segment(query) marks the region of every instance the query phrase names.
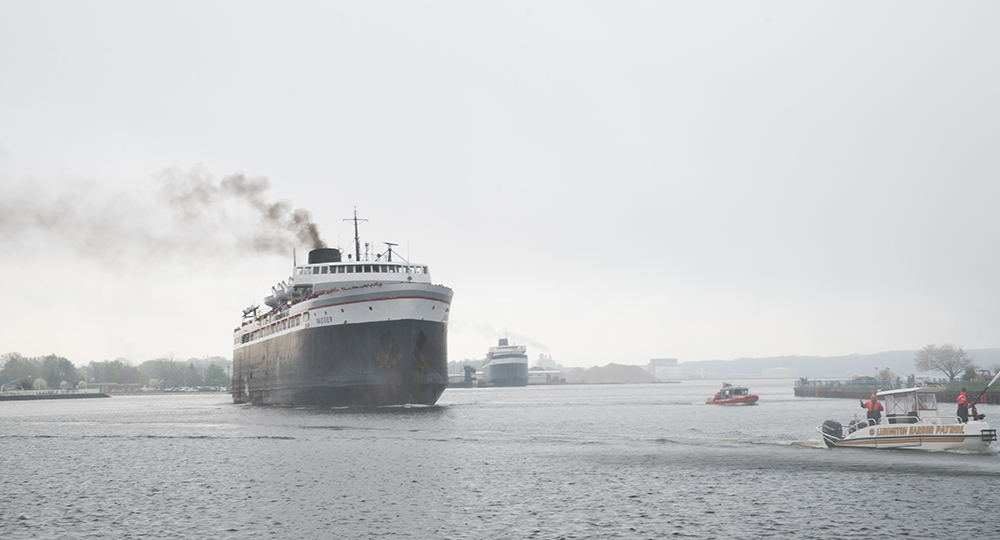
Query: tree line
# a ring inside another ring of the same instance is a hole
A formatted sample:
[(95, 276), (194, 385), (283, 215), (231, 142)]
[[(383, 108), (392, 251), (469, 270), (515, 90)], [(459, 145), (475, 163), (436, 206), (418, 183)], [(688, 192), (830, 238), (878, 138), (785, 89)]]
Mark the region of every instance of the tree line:
[[(941, 345), (929, 344), (916, 353), (915, 362), (916, 368), (920, 371), (928, 371), (933, 370), (943, 372), (952, 382), (958, 378), (962, 380), (970, 380), (987, 375), (978, 373), (983, 369), (976, 364), (973, 357), (969, 355), (960, 347), (950, 344)], [(1000, 364), (984, 371), (994, 373), (1000, 372)]]
[(66, 358), (54, 354), (37, 357), (26, 357), (14, 351), (0, 355), (0, 385), (12, 383), (11, 388), (34, 389), (85, 388), (88, 384), (107, 383), (132, 384), (160, 389), (175, 387), (192, 387), (203, 386), (228, 387), (231, 381), (225, 367), (229, 365), (229, 361), (221, 357), (180, 361), (169, 359), (147, 360), (135, 367), (126, 359), (121, 358), (105, 361), (92, 361), (79, 367)]

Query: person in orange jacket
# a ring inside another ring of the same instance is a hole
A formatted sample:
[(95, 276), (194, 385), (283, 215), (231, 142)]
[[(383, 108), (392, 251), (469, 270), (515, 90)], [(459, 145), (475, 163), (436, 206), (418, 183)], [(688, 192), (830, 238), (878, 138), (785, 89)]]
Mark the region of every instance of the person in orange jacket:
[(966, 393), (966, 388), (962, 388), (957, 400), (958, 407), (957, 411), (957, 415), (959, 419), (962, 423), (968, 423), (968, 399)]
[(861, 407), (867, 410), (867, 416), (868, 420), (873, 420), (875, 424), (880, 424), (881, 412), (883, 408), (876, 395), (873, 393), (871, 398), (867, 403), (859, 399), (861, 403)]

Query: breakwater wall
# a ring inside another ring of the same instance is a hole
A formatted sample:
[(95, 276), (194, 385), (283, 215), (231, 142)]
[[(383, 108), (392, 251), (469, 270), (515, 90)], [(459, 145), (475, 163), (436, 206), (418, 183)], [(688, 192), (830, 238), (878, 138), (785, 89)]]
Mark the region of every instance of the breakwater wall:
[[(871, 384), (859, 384), (867, 381), (798, 381), (794, 389), (794, 396), (800, 397), (859, 399), (867, 400), (871, 396), (872, 392), (891, 388), (887, 381), (885, 386), (879, 386)], [(965, 381), (937, 386), (927, 386), (935, 390), (937, 402), (950, 403), (955, 403), (962, 387), (967, 389), (967, 395), (970, 401), (980, 394), (989, 381)], [(1000, 404), (1000, 391), (995, 384), (984, 396), (980, 402), (990, 404)]]
[(0, 401), (44, 400), (61, 399), (75, 399), (98, 398), (109, 398), (109, 395), (102, 393), (33, 393), (29, 392), (25, 393), (15, 393), (11, 392), (0, 395)]

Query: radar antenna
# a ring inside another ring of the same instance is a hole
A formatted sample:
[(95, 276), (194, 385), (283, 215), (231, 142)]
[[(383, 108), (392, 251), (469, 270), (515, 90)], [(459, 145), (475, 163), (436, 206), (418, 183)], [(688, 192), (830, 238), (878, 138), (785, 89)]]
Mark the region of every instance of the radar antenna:
[(358, 231), (358, 222), (367, 222), (367, 219), (359, 219), (357, 216), (356, 206), (354, 212), (354, 217), (351, 219), (344, 219), (344, 221), (351, 222), (353, 221), (354, 225), (355, 237), (355, 245), (356, 249), (355, 258), (356, 262), (361, 260), (360, 247), (360, 243)]
[(387, 255), (388, 259), (387, 259), (390, 263), (392, 260), (392, 247), (397, 245), (399, 244), (388, 242), (383, 242), (384, 244), (388, 246)]

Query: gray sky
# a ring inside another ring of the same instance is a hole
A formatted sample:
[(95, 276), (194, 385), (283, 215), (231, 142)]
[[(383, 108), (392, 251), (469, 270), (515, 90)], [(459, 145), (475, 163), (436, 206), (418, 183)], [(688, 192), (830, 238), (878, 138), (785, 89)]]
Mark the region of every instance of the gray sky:
[[(988, 2), (375, 2), (38, 2), (0, 2), (0, 272), (5, 308), (0, 318), (0, 352), (64, 355), (76, 363), (125, 357), (136, 363), (157, 357), (232, 356), (232, 334), (242, 310), (290, 275), (292, 246), (301, 258), (309, 247), (279, 227), (296, 208), (308, 211), (327, 244), (349, 248), (353, 232), (344, 221), (357, 205), (364, 241), (397, 243), (400, 254), (430, 266), (433, 279), (456, 290), (449, 334), (449, 359), (481, 358), (504, 332), (536, 358), (543, 351), (565, 365), (642, 364), (658, 356), (684, 361), (792, 354), (835, 355), (919, 348), (929, 343), (953, 343), (968, 349), (1000, 346), (1000, 252), (1000, 5)], [(237, 198), (221, 184), (235, 173), (256, 189), (250, 198)], [(259, 221), (259, 205), (287, 203), (274, 228)]]

